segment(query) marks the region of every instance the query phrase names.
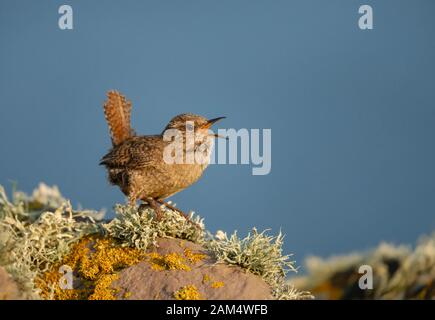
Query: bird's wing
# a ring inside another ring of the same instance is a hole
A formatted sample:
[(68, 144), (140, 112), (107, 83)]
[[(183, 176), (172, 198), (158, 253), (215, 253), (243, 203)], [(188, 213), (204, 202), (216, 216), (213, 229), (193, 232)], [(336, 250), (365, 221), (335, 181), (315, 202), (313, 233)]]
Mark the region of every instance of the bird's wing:
[(104, 105), (104, 111), (105, 117), (109, 127), (113, 146), (117, 146), (129, 138), (135, 135), (131, 127), (131, 123), (130, 119), (131, 115), (131, 110), (132, 106), (131, 101), (127, 100), (122, 94), (116, 91), (109, 91), (107, 94), (107, 99)]
[(141, 137), (133, 137), (121, 144), (115, 147), (107, 154), (102, 158), (100, 164), (112, 168), (119, 168), (138, 169), (151, 166), (160, 162), (163, 161), (162, 154), (163, 156), (162, 150), (163, 148), (161, 138), (157, 136), (143, 136)]

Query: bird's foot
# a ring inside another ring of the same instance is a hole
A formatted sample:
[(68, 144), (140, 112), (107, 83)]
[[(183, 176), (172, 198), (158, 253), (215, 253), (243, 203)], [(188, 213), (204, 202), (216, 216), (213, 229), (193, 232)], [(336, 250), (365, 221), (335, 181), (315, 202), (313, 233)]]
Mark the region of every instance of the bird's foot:
[(179, 209), (172, 205), (160, 199), (159, 199), (155, 201), (162, 205), (178, 213), (183, 217), (190, 223), (201, 229), (201, 226), (191, 220), (190, 216), (185, 213)]
[(142, 210), (146, 209), (145, 208), (149, 207), (154, 211), (156, 218), (157, 221), (161, 221), (163, 217), (163, 213), (160, 205), (156, 200), (152, 199), (145, 199), (146, 203), (142, 203), (139, 207), (139, 211)]

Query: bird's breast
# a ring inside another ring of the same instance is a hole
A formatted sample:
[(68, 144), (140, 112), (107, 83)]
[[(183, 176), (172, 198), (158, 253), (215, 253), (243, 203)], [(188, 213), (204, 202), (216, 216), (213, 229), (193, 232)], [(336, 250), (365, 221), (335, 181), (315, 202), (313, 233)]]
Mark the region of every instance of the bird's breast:
[(202, 175), (208, 164), (172, 164), (170, 169), (171, 173), (171, 177), (172, 183), (175, 187), (181, 188), (185, 188), (196, 182)]

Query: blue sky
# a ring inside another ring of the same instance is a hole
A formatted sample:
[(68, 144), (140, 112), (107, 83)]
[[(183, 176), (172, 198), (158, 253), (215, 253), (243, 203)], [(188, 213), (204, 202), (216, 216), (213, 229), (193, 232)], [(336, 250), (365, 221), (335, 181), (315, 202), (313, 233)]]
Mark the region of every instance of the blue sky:
[[(0, 183), (10, 188), (10, 180), (17, 181), (19, 188), (29, 192), (41, 181), (59, 186), (65, 196), (85, 207), (111, 209), (115, 203), (125, 201), (121, 192), (107, 183), (104, 169), (98, 166), (99, 159), (111, 146), (102, 110), (106, 90), (118, 89), (133, 101), (132, 123), (138, 134), (159, 133), (173, 115), (185, 112), (197, 113), (208, 117), (227, 116), (220, 128), (270, 128), (272, 132), (272, 172), (265, 176), (253, 176), (249, 165), (212, 165), (198, 183), (172, 198), (180, 208), (194, 210), (205, 218), (210, 231), (221, 229), (230, 232), (236, 229), (243, 235), (254, 226), (276, 233), (281, 229), (286, 235), (285, 251), (294, 253), (299, 263), (306, 254), (326, 255), (371, 247), (383, 240), (399, 243), (413, 243), (421, 234), (431, 232), (435, 226), (435, 124), (435, 36), (435, 1), (309, 1), (210, 0), (160, 1), (7, 1), (0, 3), (0, 110), (2, 146), (0, 156)], [(361, 4), (372, 4), (374, 12), (374, 30), (363, 31), (358, 28), (358, 9)], [(74, 11), (74, 30), (58, 29), (58, 7), (63, 4), (70, 4)]]

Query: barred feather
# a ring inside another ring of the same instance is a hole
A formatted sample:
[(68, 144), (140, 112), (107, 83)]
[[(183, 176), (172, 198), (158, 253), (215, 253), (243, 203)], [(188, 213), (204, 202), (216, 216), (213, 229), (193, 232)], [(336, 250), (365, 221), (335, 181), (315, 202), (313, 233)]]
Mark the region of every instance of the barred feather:
[(105, 117), (109, 127), (112, 141), (112, 143), (114, 146), (118, 145), (133, 135), (130, 122), (131, 110), (132, 105), (131, 101), (127, 100), (124, 96), (117, 91), (109, 91), (107, 94), (108, 99), (106, 101), (104, 105), (104, 111)]

